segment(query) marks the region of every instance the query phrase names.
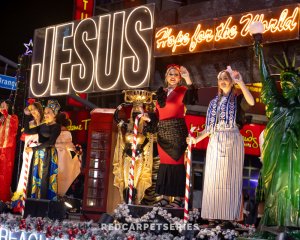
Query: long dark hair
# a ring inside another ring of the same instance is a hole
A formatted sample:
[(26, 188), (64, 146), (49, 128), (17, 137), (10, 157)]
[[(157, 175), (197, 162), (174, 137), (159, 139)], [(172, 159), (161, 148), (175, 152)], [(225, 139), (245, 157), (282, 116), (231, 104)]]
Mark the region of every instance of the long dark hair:
[(66, 127), (70, 126), (70, 123), (68, 115), (65, 112), (61, 112), (57, 114), (56, 119), (56, 123), (60, 124), (62, 126)]
[(41, 103), (39, 102), (35, 102), (31, 104), (32, 106), (33, 104), (38, 111), (40, 115), (40, 120), (42, 123), (44, 115), (44, 111)]

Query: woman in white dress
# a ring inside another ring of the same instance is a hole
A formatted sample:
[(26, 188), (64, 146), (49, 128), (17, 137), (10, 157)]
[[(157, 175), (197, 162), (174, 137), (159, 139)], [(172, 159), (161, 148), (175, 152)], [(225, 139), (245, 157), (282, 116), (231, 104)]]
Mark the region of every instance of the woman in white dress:
[(56, 141), (55, 145), (58, 155), (58, 196), (63, 197), (73, 182), (80, 173), (81, 163), (80, 159), (77, 153), (74, 145), (72, 141), (72, 137), (71, 133), (67, 128), (70, 123), (67, 114), (62, 112), (57, 117), (57, 123), (61, 124), (61, 132), (59, 136)]
[[(197, 138), (187, 138), (187, 144), (191, 141), (194, 145), (206, 137), (210, 137), (206, 155), (202, 205), (201, 212), (201, 218), (212, 220), (238, 220), (240, 217), (242, 198), (242, 184), (244, 156), (244, 145), (243, 138), (239, 131), (239, 127), (243, 124), (244, 112), (249, 105), (254, 106), (254, 101), (253, 97), (245, 85), (239, 72), (232, 71), (230, 67), (222, 71), (218, 74), (218, 94), (210, 103), (207, 111), (205, 131), (204, 129)], [(237, 96), (234, 84), (238, 84), (243, 93)]]

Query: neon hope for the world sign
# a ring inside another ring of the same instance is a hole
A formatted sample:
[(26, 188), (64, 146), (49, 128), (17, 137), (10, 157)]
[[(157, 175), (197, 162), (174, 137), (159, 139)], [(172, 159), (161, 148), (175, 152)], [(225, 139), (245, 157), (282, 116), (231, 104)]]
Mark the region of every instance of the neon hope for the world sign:
[(164, 56), (207, 51), (251, 45), (253, 42), (248, 30), (251, 23), (255, 21), (261, 21), (264, 26), (264, 43), (290, 40), (299, 38), (299, 5), (291, 5), (282, 7), (241, 14), (196, 22), (185, 24), (164, 27), (156, 29), (155, 38), (155, 56), (159, 57)]

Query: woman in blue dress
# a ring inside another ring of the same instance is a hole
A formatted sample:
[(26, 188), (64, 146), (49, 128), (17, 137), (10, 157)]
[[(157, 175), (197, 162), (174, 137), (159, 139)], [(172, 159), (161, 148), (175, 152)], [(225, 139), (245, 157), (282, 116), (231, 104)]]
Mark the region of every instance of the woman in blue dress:
[(26, 147), (25, 151), (28, 152), (33, 151), (33, 158), (31, 172), (29, 183), (27, 190), (27, 196), (32, 198), (53, 200), (57, 200), (57, 186), (58, 160), (57, 151), (55, 147), (55, 143), (61, 131), (61, 126), (56, 123), (56, 116), (60, 108), (59, 103), (55, 100), (49, 100), (47, 105), (44, 111), (44, 124), (39, 125), (35, 128), (30, 129), (25, 126), (25, 133), (32, 134), (38, 133), (39, 145), (35, 147)]

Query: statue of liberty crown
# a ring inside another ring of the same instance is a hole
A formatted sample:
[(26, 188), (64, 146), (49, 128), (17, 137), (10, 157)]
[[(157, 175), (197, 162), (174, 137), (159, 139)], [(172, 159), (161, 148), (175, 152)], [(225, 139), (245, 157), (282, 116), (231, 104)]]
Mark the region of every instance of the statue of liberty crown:
[(294, 53), (293, 60), (291, 61), (289, 60), (285, 52), (283, 52), (283, 62), (282, 62), (276, 57), (275, 56), (273, 57), (277, 64), (277, 65), (270, 64), (270, 66), (271, 66), (281, 71), (279, 72), (282, 73), (287, 73), (294, 74), (298, 77), (291, 79), (294, 83), (299, 84), (300, 84), (300, 67), (296, 68), (295, 67), (296, 56)]

